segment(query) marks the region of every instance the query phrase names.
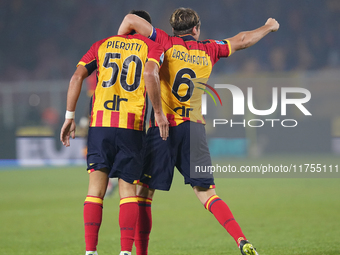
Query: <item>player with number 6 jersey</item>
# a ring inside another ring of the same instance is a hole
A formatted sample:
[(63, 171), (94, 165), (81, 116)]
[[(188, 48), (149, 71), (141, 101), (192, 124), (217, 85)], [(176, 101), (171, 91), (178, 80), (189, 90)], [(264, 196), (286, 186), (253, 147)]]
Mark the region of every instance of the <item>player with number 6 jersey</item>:
[[(162, 30), (154, 27), (150, 38), (161, 44), (164, 48), (165, 52), (165, 60), (163, 66), (160, 71), (161, 84), (162, 88), (161, 92), (163, 103), (163, 110), (167, 117), (171, 126), (176, 126), (188, 120), (205, 124), (205, 121), (201, 113), (201, 97), (204, 91), (196, 88), (203, 88), (209, 77), (215, 63), (222, 57), (227, 57), (231, 54), (230, 43), (226, 40), (210, 40), (198, 41), (190, 34), (176, 36), (170, 36)], [(156, 124), (152, 119), (152, 125)]]
[(209, 40), (199, 41), (201, 23), (198, 14), (190, 8), (177, 8), (170, 17), (170, 23), (173, 29), (174, 36), (169, 36), (163, 31), (154, 27), (149, 23), (135, 15), (130, 14), (125, 17), (119, 29), (118, 34), (125, 34), (133, 30), (150, 38), (164, 47), (165, 51), (165, 60), (160, 72), (163, 110), (167, 117), (170, 124), (169, 137), (165, 142), (160, 140), (157, 136), (158, 129), (156, 120), (151, 120), (152, 126), (148, 131), (146, 138), (146, 152), (144, 156), (144, 166), (142, 179), (143, 186), (138, 188), (139, 201), (140, 207), (135, 240), (138, 255), (147, 255), (147, 245), (151, 228), (151, 203), (155, 190), (170, 190), (175, 166), (183, 176), (185, 184), (191, 184), (197, 197), (208, 211), (212, 213), (218, 221), (234, 239), (242, 254), (254, 255), (258, 254), (254, 247), (247, 240), (227, 204), (216, 195), (214, 181), (210, 176), (199, 176), (203, 178), (192, 178), (191, 174), (195, 166), (208, 166), (212, 165), (204, 127), (205, 123), (201, 113), (201, 98), (204, 86), (211, 73), (213, 66), (220, 58), (229, 56), (236, 51), (244, 49), (253, 45), (269, 33), (278, 30), (279, 26), (278, 22), (271, 18), (262, 26), (254, 30), (242, 32), (233, 37), (220, 40)]

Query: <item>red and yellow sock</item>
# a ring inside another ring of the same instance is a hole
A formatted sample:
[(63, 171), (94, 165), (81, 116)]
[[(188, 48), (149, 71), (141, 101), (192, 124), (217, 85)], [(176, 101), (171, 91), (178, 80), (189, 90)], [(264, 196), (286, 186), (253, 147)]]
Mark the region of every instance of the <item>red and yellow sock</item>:
[(102, 220), (103, 199), (99, 197), (94, 196), (90, 196), (88, 195), (85, 200), (84, 207), (83, 215), (84, 217), (85, 237), (86, 251), (96, 251), (96, 249), (98, 242), (98, 234)]
[(206, 202), (204, 206), (208, 210), (213, 214), (218, 221), (227, 231), (234, 239), (239, 247), (240, 240), (246, 240), (246, 238), (242, 232), (242, 231), (239, 225), (235, 220), (233, 215), (228, 206), (225, 202), (216, 195), (212, 195)]
[(138, 201), (136, 196), (132, 196), (130, 197), (126, 197), (121, 199), (120, 202), (119, 223), (120, 227), (121, 239), (121, 251), (132, 251), (132, 248), (134, 240), (136, 226), (137, 222), (138, 214)]
[(148, 250), (149, 236), (151, 231), (152, 225), (152, 220), (151, 207), (152, 199), (138, 196), (137, 199), (138, 199), (139, 213), (138, 219), (136, 227), (135, 238), (136, 254), (139, 255), (146, 255), (148, 254)]

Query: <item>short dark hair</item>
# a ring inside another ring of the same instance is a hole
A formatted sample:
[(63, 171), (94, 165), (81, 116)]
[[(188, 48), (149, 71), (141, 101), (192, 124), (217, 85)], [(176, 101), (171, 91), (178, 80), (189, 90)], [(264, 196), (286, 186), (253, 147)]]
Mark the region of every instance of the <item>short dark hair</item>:
[(172, 14), (169, 21), (174, 30), (174, 35), (179, 35), (191, 33), (193, 28), (195, 27), (199, 28), (200, 24), (200, 19), (196, 11), (193, 10), (189, 8), (185, 8), (181, 7), (181, 8), (176, 9)]
[(144, 19), (150, 23), (151, 25), (152, 23), (150, 14), (146, 11), (142, 10), (133, 10), (128, 14), (134, 14)]

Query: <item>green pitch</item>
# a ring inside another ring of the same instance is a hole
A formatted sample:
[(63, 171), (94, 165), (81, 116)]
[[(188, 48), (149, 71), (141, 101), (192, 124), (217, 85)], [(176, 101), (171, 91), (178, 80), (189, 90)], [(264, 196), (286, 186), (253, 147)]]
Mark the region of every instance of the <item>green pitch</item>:
[[(226, 179), (218, 178), (216, 182), (218, 195), (229, 205), (245, 234), (258, 250), (261, 255), (308, 255), (327, 255), (340, 253), (340, 244), (338, 240), (340, 235), (340, 179), (310, 179), (302, 178), (298, 179), (260, 178)], [(84, 254), (82, 210), (87, 188), (88, 176), (83, 167), (64, 168), (8, 169), (0, 172), (1, 199), (0, 212), (0, 245), (2, 254), (11, 255), (41, 254), (46, 255)], [(153, 228), (150, 241), (150, 254), (156, 255), (183, 254), (202, 254), (206, 255), (229, 254), (240, 254), (234, 241), (195, 197), (191, 187), (183, 185), (182, 177), (177, 174), (170, 192), (156, 192), (153, 202)], [(116, 192), (112, 197), (105, 199), (103, 221), (99, 239), (98, 251), (100, 255), (111, 254), (119, 254), (119, 232), (118, 219), (119, 199)], [(275, 162), (303, 164), (317, 158), (313, 157), (277, 157)], [(227, 162), (237, 165), (246, 162), (250, 164), (263, 162), (260, 160), (231, 159)], [(319, 157), (318, 160), (330, 164), (340, 164), (336, 157)]]

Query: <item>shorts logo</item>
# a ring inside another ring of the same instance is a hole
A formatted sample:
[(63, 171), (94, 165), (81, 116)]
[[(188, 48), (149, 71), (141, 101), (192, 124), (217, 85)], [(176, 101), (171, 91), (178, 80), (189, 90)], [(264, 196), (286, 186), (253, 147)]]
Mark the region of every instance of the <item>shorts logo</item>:
[(151, 175), (144, 174), (145, 177), (150, 178), (151, 178)]

